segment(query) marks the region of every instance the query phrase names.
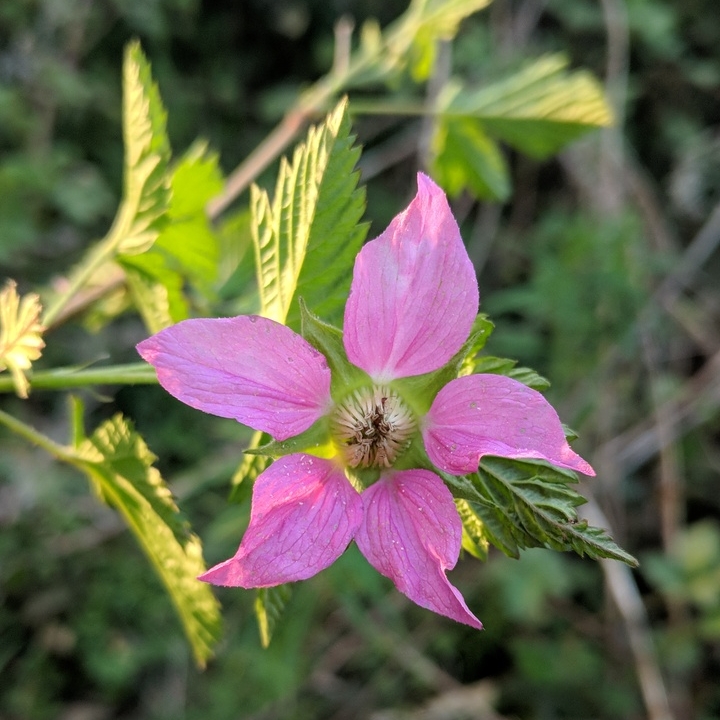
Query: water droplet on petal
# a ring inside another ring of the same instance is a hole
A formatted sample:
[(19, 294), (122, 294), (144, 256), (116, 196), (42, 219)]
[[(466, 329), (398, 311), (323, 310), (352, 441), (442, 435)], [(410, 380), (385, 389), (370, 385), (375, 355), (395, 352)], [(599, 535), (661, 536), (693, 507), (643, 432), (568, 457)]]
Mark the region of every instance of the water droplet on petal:
[(255, 323), (256, 323), (257, 319), (257, 316), (251, 315), (249, 317), (250, 322)]

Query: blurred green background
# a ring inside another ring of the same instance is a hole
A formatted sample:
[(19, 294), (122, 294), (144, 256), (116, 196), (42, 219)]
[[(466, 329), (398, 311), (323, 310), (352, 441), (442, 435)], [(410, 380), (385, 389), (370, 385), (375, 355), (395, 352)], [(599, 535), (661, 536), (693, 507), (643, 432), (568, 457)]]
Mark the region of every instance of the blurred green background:
[[(582, 487), (593, 524), (609, 525), (616, 540), (642, 562), (637, 572), (537, 549), (514, 561), (493, 552), (487, 564), (462, 558), (452, 577), (487, 628), (480, 634), (410, 605), (352, 549), (333, 567), (296, 589), (269, 650), (261, 650), (249, 592), (219, 589), (226, 629), (217, 657), (203, 673), (196, 669), (167, 596), (122, 522), (92, 496), (83, 477), (0, 430), (0, 720), (106, 720), (111, 718), (455, 720), (473, 718), (672, 718), (720, 718), (720, 253), (720, 12), (716, 0), (497, 0), (464, 23), (452, 47), (453, 70), (479, 85), (547, 51), (560, 51), (604, 81), (619, 120), (614, 128), (593, 133), (548, 162), (506, 151), (514, 188), (509, 201), (493, 204), (463, 193), (452, 202), (480, 278), (481, 308), (497, 323), (488, 350), (518, 359), (553, 380), (548, 396), (581, 438), (575, 445), (599, 473)], [(134, 36), (141, 40), (169, 113), (169, 139), (179, 153), (204, 136), (229, 172), (268, 134), (300, 91), (332, 65), (335, 23), (342, 16), (386, 24), (406, 9), (405, 0), (3, 0), (0, 4), (0, 279), (14, 277), (25, 292), (65, 271), (110, 224), (122, 189), (121, 70), (123, 46)], [(229, 481), (248, 435), (240, 426), (192, 411), (153, 386), (84, 394), (91, 427), (120, 410), (135, 419), (213, 563), (235, 552), (249, 506), (227, 503)], [(423, 165), (421, 121), (406, 117), (356, 116), (373, 237), (414, 193), (414, 172)], [(135, 361), (132, 345), (144, 335), (138, 318), (129, 316), (97, 334), (69, 324), (55, 331), (43, 358), (50, 364)], [(67, 437), (65, 398), (37, 390), (27, 402), (3, 395), (0, 404), (63, 443)], [(274, 167), (260, 179), (271, 188)]]

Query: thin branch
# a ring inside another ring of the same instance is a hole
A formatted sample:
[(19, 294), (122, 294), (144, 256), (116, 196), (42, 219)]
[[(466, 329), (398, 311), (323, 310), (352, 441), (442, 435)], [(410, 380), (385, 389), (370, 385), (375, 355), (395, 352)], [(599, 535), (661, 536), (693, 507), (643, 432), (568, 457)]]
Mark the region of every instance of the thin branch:
[[(118, 384), (125, 385), (148, 384), (157, 384), (157, 377), (153, 367), (145, 363), (133, 363), (123, 365), (84, 369), (76, 367), (56, 368), (51, 370), (34, 372), (29, 377), (33, 389), (67, 390), (67, 389), (97, 385), (109, 385)], [(12, 378), (8, 375), (0, 375), (0, 393), (13, 392)]]
[[(649, 720), (673, 720), (664, 681), (659, 666), (646, 611), (630, 569), (621, 563), (610, 560), (601, 560), (600, 563), (610, 595), (622, 618), (633, 657), (638, 680)], [(592, 525), (609, 528), (609, 523), (596, 502), (590, 497), (588, 502), (583, 508), (582, 514)]]

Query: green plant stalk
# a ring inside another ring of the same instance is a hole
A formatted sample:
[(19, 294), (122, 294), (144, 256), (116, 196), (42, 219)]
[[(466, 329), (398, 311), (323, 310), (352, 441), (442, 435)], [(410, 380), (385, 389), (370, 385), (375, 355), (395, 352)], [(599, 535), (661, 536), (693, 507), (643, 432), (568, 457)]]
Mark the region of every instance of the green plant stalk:
[(0, 410), (0, 423), (15, 433), (19, 435), (33, 444), (45, 450), (50, 454), (59, 459), (68, 462), (74, 462), (76, 459), (72, 452), (67, 448), (57, 443), (39, 432), (32, 427), (8, 414)]
[(42, 323), (46, 328), (50, 327), (60, 314), (64, 308), (83, 287), (97, 270), (105, 263), (114, 259), (116, 255), (118, 246), (127, 231), (129, 224), (127, 202), (123, 199), (120, 209), (108, 233), (88, 254), (84, 260), (71, 275), (67, 289), (58, 296), (46, 310), (42, 318)]
[[(79, 369), (75, 367), (59, 368), (31, 373), (29, 377), (33, 389), (43, 389), (60, 390), (97, 385), (120, 385), (157, 384), (157, 377), (153, 367), (145, 363), (132, 363), (132, 364), (86, 369)], [(12, 378), (8, 375), (0, 375), (0, 393), (14, 392)]]

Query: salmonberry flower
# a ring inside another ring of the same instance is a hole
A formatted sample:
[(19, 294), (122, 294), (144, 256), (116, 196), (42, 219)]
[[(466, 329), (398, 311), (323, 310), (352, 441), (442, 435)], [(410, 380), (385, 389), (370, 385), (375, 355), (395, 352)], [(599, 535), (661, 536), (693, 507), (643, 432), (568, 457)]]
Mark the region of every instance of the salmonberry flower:
[[(418, 195), (378, 238), (366, 244), (358, 254), (344, 317), (344, 331), (331, 356), (310, 332), (312, 344), (286, 326), (259, 316), (184, 320), (137, 345), (141, 356), (155, 366), (160, 384), (176, 398), (204, 412), (236, 420), (273, 437), (280, 456), (255, 480), (250, 522), (236, 555), (206, 572), (200, 579), (217, 585), (259, 588), (306, 579), (334, 563), (353, 539), (366, 559), (416, 604), (476, 628), (483, 627), (446, 576), (460, 557), (462, 525), (452, 494), (434, 468), (451, 476), (474, 473), (484, 455), (541, 460), (593, 476), (591, 466), (569, 448), (557, 413), (538, 392), (510, 378), (489, 373), (458, 376), (458, 357), (472, 330), (479, 302), (477, 278), (444, 194), (426, 175), (418, 174)], [(337, 339), (340, 333), (314, 319), (315, 325)]]

